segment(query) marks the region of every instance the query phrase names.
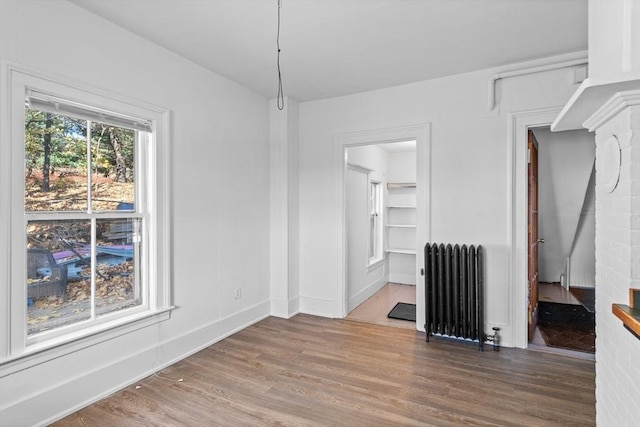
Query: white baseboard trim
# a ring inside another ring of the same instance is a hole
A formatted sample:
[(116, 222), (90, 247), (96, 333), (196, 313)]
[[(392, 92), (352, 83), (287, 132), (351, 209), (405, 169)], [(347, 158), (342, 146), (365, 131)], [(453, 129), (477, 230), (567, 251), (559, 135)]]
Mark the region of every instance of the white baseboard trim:
[(348, 301), (348, 311), (350, 311), (361, 304), (377, 292), (388, 283), (387, 277), (383, 276), (367, 286), (352, 297)]
[(340, 311), (340, 303), (337, 301), (301, 296), (299, 297), (300, 305), (300, 313), (310, 314), (313, 315), (330, 318), (343, 318), (342, 314)]
[(398, 273), (394, 273), (390, 272), (388, 281), (392, 283), (406, 284), (411, 285), (416, 285), (416, 278), (414, 274)]
[[(270, 315), (270, 302), (266, 301), (227, 317), (214, 321), (131, 354), (71, 378), (67, 381), (38, 391), (3, 408), (0, 417), (6, 425), (48, 425), (89, 405), (137, 382), (255, 323)], [(104, 384), (105, 388), (95, 394), (86, 396), (96, 389), (96, 384)]]
[(299, 297), (295, 297), (288, 300), (280, 299), (271, 299), (271, 315), (277, 317), (288, 319), (294, 316), (299, 313), (300, 301)]

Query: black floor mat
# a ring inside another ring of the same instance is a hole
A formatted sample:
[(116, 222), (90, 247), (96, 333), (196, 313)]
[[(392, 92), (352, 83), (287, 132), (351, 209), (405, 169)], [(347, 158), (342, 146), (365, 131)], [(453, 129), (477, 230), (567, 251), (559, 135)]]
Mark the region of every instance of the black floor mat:
[(411, 304), (399, 302), (388, 314), (387, 317), (397, 319), (409, 321), (416, 321), (416, 304)]

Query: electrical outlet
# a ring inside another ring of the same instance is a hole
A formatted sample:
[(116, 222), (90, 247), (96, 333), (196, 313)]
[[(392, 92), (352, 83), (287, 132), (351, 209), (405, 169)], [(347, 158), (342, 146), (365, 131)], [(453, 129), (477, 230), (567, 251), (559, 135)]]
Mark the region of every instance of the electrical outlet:
[(236, 288), (235, 290), (235, 294), (234, 298), (237, 300), (241, 298), (242, 296), (241, 288)]

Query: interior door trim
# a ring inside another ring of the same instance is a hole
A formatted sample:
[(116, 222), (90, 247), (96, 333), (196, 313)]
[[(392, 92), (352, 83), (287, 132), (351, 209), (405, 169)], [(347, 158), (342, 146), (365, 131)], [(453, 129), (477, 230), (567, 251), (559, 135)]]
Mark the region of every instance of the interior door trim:
[(527, 200), (528, 194), (527, 187), (528, 183), (527, 174), (527, 132), (529, 128), (545, 126), (549, 126), (555, 119), (563, 107), (553, 107), (549, 108), (517, 112), (509, 114), (508, 127), (509, 142), (508, 147), (508, 158), (510, 163), (508, 180), (509, 198), (508, 208), (511, 221), (508, 240), (511, 245), (510, 293), (507, 297), (511, 304), (511, 327), (504, 330), (503, 337), (505, 344), (509, 342), (515, 347), (522, 348), (527, 348), (528, 344), (527, 293), (528, 288), (527, 245)]
[[(417, 202), (424, 206), (424, 226), (418, 226), (416, 232), (419, 246), (421, 240), (423, 245), (430, 239), (431, 229), (431, 130), (431, 123), (426, 123), (415, 125), (351, 132), (334, 136), (335, 197), (335, 220), (336, 242), (335, 259), (337, 270), (335, 293), (335, 317), (340, 318), (346, 317), (348, 308), (347, 299), (347, 273), (345, 256), (346, 252), (346, 235), (345, 188), (344, 190), (346, 165), (345, 158), (345, 151), (348, 147), (405, 141), (410, 140), (416, 140), (417, 179), (419, 182), (416, 189)], [(422, 286), (416, 286), (417, 319), (424, 318), (424, 290)], [(416, 274), (419, 278), (419, 272), (424, 255), (423, 251), (419, 250), (416, 256)], [(417, 320), (416, 325), (418, 330), (424, 331), (424, 324)]]

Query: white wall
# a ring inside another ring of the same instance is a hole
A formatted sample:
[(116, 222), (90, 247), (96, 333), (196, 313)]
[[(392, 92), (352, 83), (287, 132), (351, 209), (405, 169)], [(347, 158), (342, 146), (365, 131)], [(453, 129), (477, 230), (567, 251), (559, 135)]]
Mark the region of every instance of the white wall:
[[(386, 258), (383, 263), (368, 267), (369, 259), (368, 255), (369, 231), (368, 200), (368, 174), (373, 173), (377, 179), (381, 179), (381, 186), (386, 186), (388, 164), (387, 153), (376, 145), (366, 145), (347, 148), (347, 164), (351, 166), (345, 171), (345, 200), (347, 257), (346, 261), (347, 275), (347, 311), (351, 311), (382, 288), (388, 281), (387, 263)], [(378, 219), (384, 222), (384, 212)]]
[(590, 0), (588, 12), (589, 26), (589, 74), (590, 78), (605, 82), (640, 78), (640, 24), (640, 3), (636, 0)]
[(333, 139), (334, 135), (352, 132), (431, 123), (431, 182), (427, 183), (431, 189), (430, 235), (432, 241), (484, 244), (487, 250), (487, 328), (498, 326), (503, 328), (505, 345), (512, 345), (514, 333), (522, 335), (526, 330), (525, 325), (512, 325), (510, 266), (511, 237), (510, 233), (511, 169), (507, 112), (562, 106), (577, 87), (571, 85), (573, 70), (565, 69), (501, 80), (497, 84), (498, 109), (488, 113), (486, 87), (488, 78), (500, 70), (492, 69), (343, 97), (300, 104), (300, 219), (301, 311), (333, 317), (341, 317), (340, 294), (335, 278), (340, 277), (332, 257), (339, 249), (339, 234), (337, 228), (335, 177), (337, 173)]
[[(0, 368), (0, 425), (17, 426), (45, 423), (126, 385), (236, 330), (269, 314), (269, 140), (268, 101), (263, 97), (92, 15), (66, 1), (17, 1), (1, 0), (0, 5), (0, 56), (2, 60), (91, 85), (172, 110), (173, 277), (172, 295), (176, 308), (169, 320), (9, 375)], [(242, 299), (234, 300), (235, 288), (242, 288)]]
[(595, 269), (595, 168), (591, 174), (584, 203), (570, 256), (570, 265), (568, 278), (569, 282), (569, 286), (594, 288), (596, 284), (595, 279), (596, 274)]
[[(288, 285), (289, 299), (289, 316), (299, 313), (299, 277), (300, 273), (299, 256), (299, 182), (299, 130), (298, 125), (299, 113), (297, 101), (287, 98), (286, 105), (286, 111), (289, 117), (288, 124), (287, 140), (288, 144), (288, 176), (289, 188), (288, 221), (288, 243), (289, 249), (288, 262), (289, 272), (288, 270), (289, 281)], [(271, 164), (272, 169), (275, 166)], [(273, 233), (270, 238), (273, 239)]]
[(299, 264), (298, 260), (299, 250), (299, 220), (298, 199), (299, 195), (298, 132), (298, 102), (285, 96), (283, 111), (278, 108), (276, 98), (269, 101), (270, 179), (270, 263), (270, 279), (271, 313), (275, 316), (288, 318), (298, 313), (299, 301)]
[(417, 165), (416, 152), (414, 149), (413, 151), (408, 151), (392, 152), (388, 154), (388, 167), (389, 181), (394, 182), (416, 182), (416, 169)]
[(545, 241), (539, 245), (539, 282), (560, 282), (560, 275), (566, 275), (567, 258), (570, 257), (595, 157), (595, 145), (594, 136), (584, 129), (561, 132), (551, 132), (548, 127), (533, 129), (538, 143), (539, 166), (538, 177), (539, 217), (539, 237)]
[(368, 171), (363, 169), (348, 167), (345, 173), (345, 196), (347, 251), (347, 310), (351, 311), (382, 288), (387, 282), (386, 261), (369, 268), (369, 226), (368, 203)]
[(349, 165), (361, 167), (385, 176), (385, 185), (388, 167), (388, 153), (376, 145), (362, 145), (364, 146), (348, 147), (347, 150), (347, 162)]

